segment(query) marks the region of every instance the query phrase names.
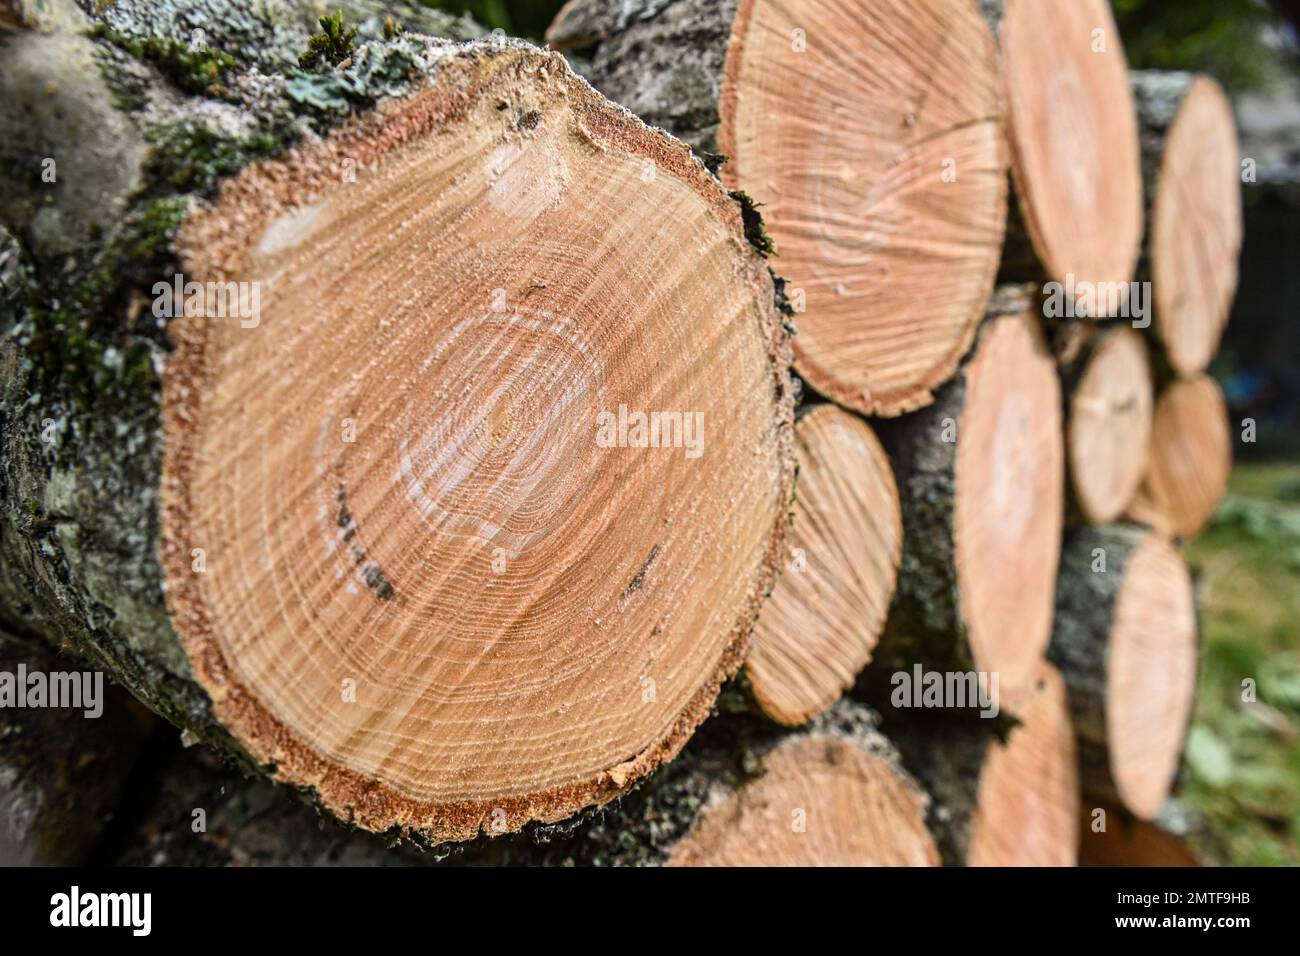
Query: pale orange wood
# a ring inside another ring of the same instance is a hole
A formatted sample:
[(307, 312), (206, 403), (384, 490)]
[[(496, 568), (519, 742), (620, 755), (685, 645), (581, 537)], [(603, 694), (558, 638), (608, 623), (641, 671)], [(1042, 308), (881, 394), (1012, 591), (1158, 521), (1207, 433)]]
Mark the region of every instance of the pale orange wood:
[(829, 708), (852, 683), (869, 660), (884, 625), (895, 584), (902, 547), (902, 528), (897, 490), (889, 460), (869, 425), (832, 405), (820, 405), (801, 418), (796, 426), (799, 473), (788, 561), (760, 617), (746, 671), (756, 701), (768, 716), (787, 725), (801, 724)]
[(1154, 816), (1169, 794), (1179, 763), (1195, 690), (1198, 649), (1194, 588), (1187, 566), (1173, 545), (1160, 534), (1147, 534), (1128, 557), (1108, 639), (1106, 670), (1106, 733), (1109, 744), (1109, 768), (1120, 798), (1133, 813), (1146, 820)]
[(1068, 399), (1066, 442), (1070, 477), (1075, 499), (1085, 520), (1097, 525), (1118, 519), (1133, 498), (1147, 466), (1152, 426), (1154, 396), (1150, 357), (1143, 337), (1135, 330), (1125, 327), (1099, 333), (1100, 339), (1090, 351), (1077, 382)]
[(968, 866), (1075, 866), (1078, 854), (1079, 775), (1077, 751), (1064, 680), (1052, 666), (1042, 663), (1034, 685), (1015, 715), (1020, 723), (1011, 730), (1005, 744), (995, 739), (989, 744), (981, 774), (971, 832)]
[(1155, 323), (1170, 365), (1182, 377), (1204, 371), (1217, 352), (1236, 290), (1242, 237), (1241, 160), (1231, 105), (1219, 84), (1207, 77), (1196, 77), (1183, 100), (1165, 140), (1156, 181), (1149, 250), (1155, 307)]
[(1026, 232), (1048, 276), (1060, 282), (1127, 283), (1133, 278), (1143, 233), (1144, 212), (1138, 131), (1123, 44), (1106, 0), (1006, 0), (999, 32), (1012, 175)]
[[(685, 148), (600, 98), (556, 56), (514, 44), (445, 49), (430, 81), (327, 139), (239, 175), (182, 228), (187, 275), (262, 283), (259, 326), (180, 317), (165, 375), (164, 554), (169, 604), (196, 678), (211, 696), (213, 714), (258, 761), (274, 765), (279, 779), (314, 790), (325, 807), (367, 829), (410, 828), (435, 841), (507, 831), (612, 798), (677, 751), (708, 712), (723, 679), (736, 670), (782, 549), (793, 478), (792, 406), (787, 343), (767, 272), (744, 238), (739, 208)], [(701, 416), (698, 448), (679, 430), (675, 447), (638, 447), (635, 436), (602, 443), (600, 416), (621, 409)], [(339, 181), (344, 158), (355, 160), (356, 182)], [(205, 550), (206, 572), (192, 570), (193, 548)]]
[(999, 672), (1002, 693), (1013, 702), (1032, 684), (1050, 638), (1056, 574), (1064, 516), (1064, 459), (1060, 388), (1056, 364), (1032, 312), (997, 317), (983, 327), (975, 354), (966, 367), (964, 408), (958, 425), (955, 474), (954, 561), (962, 617), (977, 671)]
[(820, 394), (867, 414), (896, 415), (931, 403), (934, 389), (952, 376), (972, 339), (994, 281), (1005, 226), (1007, 157), (1001, 128), (996, 58), (991, 37), (971, 0), (882, 0), (868, 4), (847, 4), (833, 0), (740, 0), (734, 23), (721, 92), (719, 148), (730, 159), (721, 172), (727, 182), (758, 201), (780, 256), (780, 270), (807, 299), (795, 344), (798, 371)]
[(1232, 461), (1232, 440), (1227, 410), (1221, 389), (1211, 377), (1204, 375), (1185, 381), (1176, 381), (1162, 390), (1155, 406), (1149, 461), (1143, 481), (1128, 511), (1129, 517), (1172, 535), (1191, 537), (1200, 532), (1210, 520), (1226, 492)]
[(669, 859), (669, 866), (938, 866), (938, 853), (925, 827), (920, 796), (890, 761), (848, 741), (824, 733), (790, 737), (765, 756), (762, 776), (708, 806)]

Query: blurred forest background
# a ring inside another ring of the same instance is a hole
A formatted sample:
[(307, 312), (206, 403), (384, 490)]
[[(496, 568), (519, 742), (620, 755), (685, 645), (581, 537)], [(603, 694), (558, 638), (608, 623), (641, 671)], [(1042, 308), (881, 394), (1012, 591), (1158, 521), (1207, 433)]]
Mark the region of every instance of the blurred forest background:
[[(1241, 134), (1243, 160), (1254, 160), (1255, 183), (1243, 183), (1246, 224), (1239, 291), (1221, 355), (1214, 369), (1231, 406), (1237, 461), (1230, 492), (1209, 531), (1188, 550), (1203, 601), (1204, 646), (1197, 707), (1177, 798), (1166, 822), (1183, 831), (1202, 862), (1244, 865), (1300, 865), (1300, 320), (1300, 10), (1300, 0), (1112, 0), (1130, 63), (1137, 68), (1193, 70), (1215, 76), (1232, 96)], [(470, 14), (484, 25), (539, 42), (562, 0), (423, 0), (433, 6)], [(1255, 681), (1259, 703), (1242, 705), (1242, 681)], [(1256, 420), (1257, 441), (1241, 442), (1242, 420)]]

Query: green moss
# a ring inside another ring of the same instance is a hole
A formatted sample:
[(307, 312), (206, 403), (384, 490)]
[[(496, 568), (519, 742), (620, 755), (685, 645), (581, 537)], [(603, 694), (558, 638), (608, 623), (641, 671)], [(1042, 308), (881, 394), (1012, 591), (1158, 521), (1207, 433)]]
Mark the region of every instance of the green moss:
[(103, 24), (97, 24), (90, 29), (90, 36), (108, 41), (136, 59), (154, 66), (165, 78), (184, 91), (195, 94), (218, 92), (227, 72), (237, 66), (235, 58), (220, 50), (206, 49), (192, 50), (185, 44), (173, 39), (162, 39), (153, 37), (133, 38), (115, 31)]
[(357, 49), (346, 67), (321, 73), (289, 72), (285, 92), (293, 102), (326, 119), (326, 127), (355, 110), (367, 107), (384, 97), (401, 95), (409, 88), (411, 77), (425, 48), (425, 41), (414, 36), (402, 35), (391, 41), (366, 44)]
[(355, 48), (355, 41), (358, 31), (356, 27), (345, 29), (342, 11), (319, 18), (319, 23), (323, 32), (310, 36), (307, 50), (299, 56), (299, 65), (304, 69), (312, 69), (326, 62), (333, 66), (337, 66), (351, 56)]
[(243, 168), (256, 159), (268, 158), (282, 152), (294, 136), (291, 131), (269, 130), (244, 138), (231, 138), (198, 124), (184, 124), (167, 130), (165, 137), (156, 142), (143, 179), (153, 191), (165, 186), (169, 191), (186, 192), (207, 196), (213, 193), (219, 180)]

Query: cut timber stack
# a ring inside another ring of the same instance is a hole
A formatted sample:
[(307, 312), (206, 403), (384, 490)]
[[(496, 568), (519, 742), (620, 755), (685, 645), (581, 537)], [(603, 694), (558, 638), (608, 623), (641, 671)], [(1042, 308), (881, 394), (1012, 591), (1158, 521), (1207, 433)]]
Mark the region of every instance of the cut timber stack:
[[(325, 808), (367, 830), (400, 830), (430, 844), (562, 817), (615, 796), (681, 749), (741, 660), (783, 547), (794, 469), (788, 341), (770, 275), (746, 238), (741, 208), (684, 146), (601, 98), (555, 55), (510, 40), (462, 45), (406, 34), (357, 47), (335, 68), (285, 81), (284, 25), (232, 1), (229, 35), (207, 22), (207, 57), (187, 56), (188, 28), (143, 4), (115, 4), (65, 33), (21, 35), (3, 98), (86, 128), (116, 129), (115, 142), (64, 152), (42, 124), (10, 119), (4, 146), (33, 165), (57, 156), (61, 186), (28, 206), (29, 176), (8, 178), (0, 209), (32, 256), (30, 295), (7, 319), (3, 388), (4, 580), (0, 617), (65, 635), (152, 707), (195, 734), (314, 794)], [(96, 57), (120, 64), (139, 84), (131, 113), (105, 84)], [(625, 429), (624, 410), (676, 409), (676, 432)], [(81, 208), (86, 176), (104, 196), (96, 209)], [(600, 441), (597, 424), (609, 413), (621, 421)], [(161, 49), (165, 72), (135, 56)], [(175, 275), (200, 291), (169, 295)], [(267, 129), (246, 130), (239, 118), (267, 117)], [(723, 442), (747, 451), (721, 465)], [(108, 207), (110, 222), (81, 222)]]
[(1190, 379), (1172, 382), (1161, 392), (1155, 408), (1149, 459), (1142, 483), (1128, 510), (1128, 517), (1174, 536), (1189, 538), (1200, 532), (1211, 518), (1225, 494), (1232, 462), (1232, 435), (1222, 391), (1210, 376), (1200, 375)]
[(1122, 43), (1107, 0), (979, 0), (980, 7), (997, 39), (1015, 198), (1001, 265), (1003, 281), (1055, 281), (1061, 283), (1127, 283), (1134, 275), (1143, 228), (1142, 185), (1134, 108)]
[(1063, 519), (1064, 479), (1060, 386), (1055, 361), (1044, 343), (1028, 289), (1007, 285), (995, 294), (975, 347), (955, 379), (943, 388), (930, 408), (894, 422), (881, 423), (880, 434), (895, 468), (903, 515), (904, 549), (897, 589), (877, 655), (888, 666), (954, 668), (1000, 673), (1001, 691), (1012, 702), (1030, 687), (1050, 637), (1055, 577)]
[(1081, 324), (1076, 353), (1063, 364), (1062, 373), (1065, 401), (1066, 453), (1073, 509), (1084, 522), (1103, 525), (1119, 518), (1132, 500), (1148, 466), (1154, 403), (1152, 373), (1147, 345), (1137, 330), (1124, 326)]
[(1075, 741), (1063, 678), (1049, 665), (1042, 664), (1013, 722), (992, 714), (987, 720), (964, 714), (932, 716), (909, 715), (900, 710), (885, 712), (898, 718), (883, 727), (899, 747), (904, 766), (917, 778), (931, 798), (927, 819), (946, 864), (977, 866), (1074, 866), (1077, 858), (1079, 786)]
[(832, 405), (821, 404), (801, 415), (796, 424), (799, 476), (788, 561), (760, 617), (744, 672), (760, 710), (779, 723), (798, 726), (827, 709), (848, 689), (871, 658), (890, 605), (899, 566), (903, 537), (898, 494), (888, 458), (869, 425)]
[[(2, 6), (0, 158), (27, 173), (0, 182), (0, 623), (77, 651), (210, 749), (145, 765), (158, 798), (137, 800), (100, 855), (129, 862), (781, 865), (1072, 865), (1084, 810), (1152, 818), (1174, 779), (1196, 679), (1193, 587), (1171, 541), (1201, 528), (1221, 495), (1230, 460), (1221, 395), (1203, 374), (1231, 298), (1240, 228), (1231, 116), (1206, 80), (1130, 77), (1104, 0), (570, 0), (549, 32), (595, 89), (556, 55), (508, 39), (461, 43), (481, 29), (401, 1), (349, 0), (315, 32), (316, 0), (131, 0)], [(1069, 355), (1046, 347), (1044, 282), (1125, 289), (1137, 266), (1156, 283), (1157, 338), (1104, 322), (1125, 299), (1072, 301)], [(879, 693), (881, 684), (941, 677), (937, 702)], [(793, 367), (819, 398), (796, 415)], [(945, 689), (984, 684), (978, 710)], [(1146, 172), (1150, 252), (1139, 263)], [(407, 841), (438, 849), (422, 857), (386, 849)], [(0, 763), (27, 752), (0, 737)], [(80, 750), (55, 748), (59, 773)]]
[(827, 398), (865, 414), (895, 415), (926, 405), (966, 352), (993, 283), (1004, 229), (1006, 198), (1006, 154), (1001, 131), (994, 46), (972, 0), (885, 0), (849, 5), (835, 0), (678, 0), (616, 4), (600, 0), (571, 0), (546, 35), (553, 46), (590, 55), (590, 78), (602, 92), (700, 149), (725, 155), (722, 180), (760, 204), (784, 274), (795, 279), (801, 297), (795, 366), (805, 381)]
[(1049, 655), (1066, 680), (1080, 744), (1082, 783), (1088, 797), (1120, 804), (1139, 818), (1152, 819), (1168, 795), (1177, 771), (1195, 690), (1198, 646), (1195, 600), (1191, 577), (1176, 548), (1162, 535), (1136, 526), (1114, 525), (1103, 528), (1083, 528), (1069, 534), (1063, 547), (1057, 593), (1055, 628)]
[(1205, 370), (1218, 348), (1235, 293), (1242, 236), (1241, 171), (1237, 135), (1230, 104), (1219, 85), (1207, 77), (1188, 74), (1139, 71), (1132, 75), (1141, 133), (1148, 227), (1141, 277), (1152, 282), (1155, 327), (1167, 364), (1177, 376), (1189, 377)]

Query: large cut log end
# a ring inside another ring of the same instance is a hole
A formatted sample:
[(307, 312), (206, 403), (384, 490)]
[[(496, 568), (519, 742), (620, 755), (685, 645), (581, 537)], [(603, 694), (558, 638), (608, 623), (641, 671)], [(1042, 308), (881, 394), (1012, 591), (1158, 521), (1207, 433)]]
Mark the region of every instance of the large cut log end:
[(1043, 664), (1015, 716), (1019, 722), (1009, 733), (1005, 742), (995, 740), (989, 745), (980, 777), (976, 808), (971, 832), (968, 864), (974, 866), (1075, 866), (1078, 855), (1079, 778), (1077, 753), (1064, 680), (1054, 668)]
[(720, 100), (719, 150), (730, 158), (722, 176), (761, 204), (785, 274), (795, 278), (806, 302), (795, 347), (799, 373), (825, 397), (867, 414), (897, 415), (930, 403), (934, 390), (952, 375), (970, 343), (994, 279), (1006, 217), (1005, 162), (993, 43), (970, 0), (890, 0), (857, 7), (824, 0), (781, 3), (741, 0), (733, 23)]
[(1170, 365), (1180, 376), (1191, 376), (1206, 369), (1218, 349), (1236, 289), (1243, 228), (1239, 145), (1231, 105), (1221, 87), (1208, 77), (1176, 73), (1137, 72), (1133, 76), (1141, 124), (1151, 206), (1147, 253), (1153, 289), (1156, 327)]
[(978, 346), (964, 373), (964, 410), (958, 423), (953, 516), (953, 548), (959, 603), (976, 670), (999, 673), (1003, 693), (1013, 701), (1032, 683), (1050, 637), (1054, 588), (1064, 510), (1064, 466), (1060, 387), (1056, 366), (1031, 310), (995, 318), (981, 330)]
[(898, 496), (889, 460), (869, 425), (832, 405), (819, 405), (800, 418), (796, 426), (799, 477), (788, 563), (760, 617), (746, 671), (756, 701), (767, 716), (784, 724), (800, 725), (830, 707), (853, 682), (869, 661), (888, 613), (901, 555), (902, 529)]
[(1012, 702), (1031, 684), (1049, 638), (1056, 568), (1064, 516), (1064, 462), (1061, 389), (1056, 362), (1046, 345), (1027, 286), (1004, 286), (993, 295), (975, 347), (954, 380), (943, 387), (930, 407), (878, 427), (893, 464), (899, 489), (904, 529), (903, 555), (895, 595), (876, 656), (887, 667), (971, 668), (999, 676), (1001, 693)]
[(181, 315), (169, 327), (175, 347), (164, 374), (163, 550), (168, 601), (175, 627), (218, 721), (280, 780), (315, 790), (324, 806), (368, 829), (406, 828), (437, 842), (557, 819), (615, 796), (680, 749), (738, 665), (782, 547), (794, 472), (787, 340), (768, 273), (746, 239), (740, 208), (686, 148), (599, 97), (556, 56), (516, 43), (435, 49), (427, 81), (327, 138), (241, 172), (180, 229), (186, 279), (255, 289), (258, 312), (246, 321)]
[(1175, 547), (1166, 536), (1132, 525), (1079, 529), (1068, 538), (1063, 554), (1051, 655), (1067, 682), (1080, 741), (1084, 792), (1099, 799), (1120, 802), (1134, 815), (1150, 820), (1165, 800), (1176, 776), (1195, 691), (1198, 645), (1194, 587), (1188, 569)]
[(1143, 203), (1137, 127), (1124, 50), (1106, 0), (1005, 0), (999, 34), (1013, 176), (1025, 233), (1045, 274), (1058, 282), (1124, 283), (1133, 278), (1143, 231)]
[(1129, 556), (1109, 636), (1106, 670), (1107, 703), (1106, 708), (1111, 771), (1121, 800), (1138, 816), (1150, 820), (1168, 796), (1178, 769), (1195, 689), (1198, 648), (1194, 588), (1188, 569), (1173, 545), (1161, 535), (1146, 535)]
[(898, 766), (889, 747), (878, 734), (846, 736), (820, 727), (784, 739), (762, 757), (762, 775), (731, 791), (717, 790), (683, 839), (675, 847), (666, 864), (673, 866), (937, 866), (940, 856), (924, 824), (923, 797)]

